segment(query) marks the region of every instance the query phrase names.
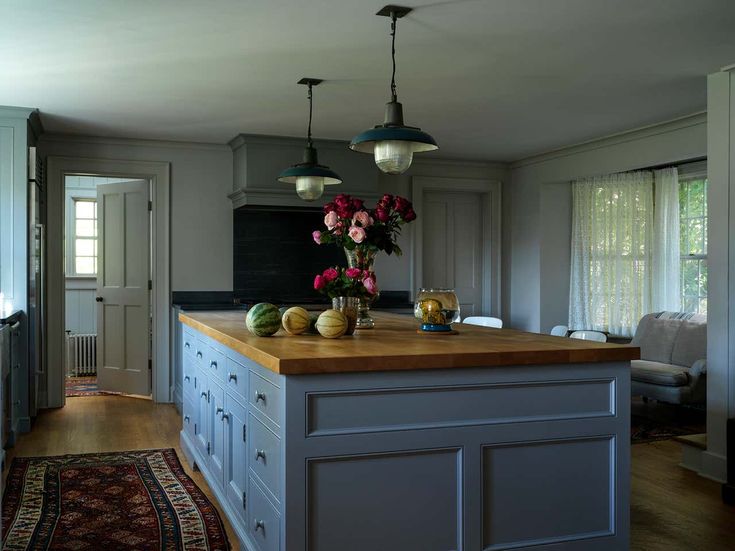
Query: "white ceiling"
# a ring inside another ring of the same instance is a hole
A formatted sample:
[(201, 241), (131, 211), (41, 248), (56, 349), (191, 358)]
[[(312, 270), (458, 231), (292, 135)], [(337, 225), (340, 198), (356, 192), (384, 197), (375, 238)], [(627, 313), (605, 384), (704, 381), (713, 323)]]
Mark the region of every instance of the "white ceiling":
[[(91, 0), (0, 0), (0, 104), (40, 108), (46, 131), (98, 135), (225, 143), (238, 133), (303, 135), (307, 111), (305, 88), (295, 84), (303, 75), (327, 80), (315, 90), (315, 136), (345, 140), (382, 120), (390, 72), (388, 19), (372, 15), (388, 0), (244, 0), (234, 1), (168, 0), (143, 1)], [(406, 0), (416, 10), (398, 23), (398, 89), (408, 124), (418, 125), (435, 136), (445, 157), (511, 161), (554, 148), (699, 111), (706, 108), (706, 75), (735, 62), (735, 0)]]

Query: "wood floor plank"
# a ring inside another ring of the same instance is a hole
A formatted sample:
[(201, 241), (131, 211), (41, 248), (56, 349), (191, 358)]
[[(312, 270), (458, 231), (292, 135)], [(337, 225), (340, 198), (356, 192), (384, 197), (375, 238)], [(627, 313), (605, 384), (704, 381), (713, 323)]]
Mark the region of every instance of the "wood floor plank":
[[(666, 441), (632, 445), (632, 508), (631, 513), (632, 535), (631, 549), (635, 551), (710, 551), (735, 549), (735, 508), (723, 504), (720, 498), (720, 485), (679, 467), (680, 447), (675, 441)], [(14, 456), (39, 456), (171, 447), (175, 448), (187, 472), (217, 506), (214, 496), (199, 472), (193, 472), (185, 460), (179, 445), (181, 418), (172, 405), (154, 403), (150, 401), (119, 396), (93, 396), (89, 397), (68, 398), (66, 408), (41, 411), (31, 433), (22, 436), (16, 446), (8, 452), (8, 464)], [(222, 515), (234, 551), (239, 549), (236, 536), (226, 518)]]

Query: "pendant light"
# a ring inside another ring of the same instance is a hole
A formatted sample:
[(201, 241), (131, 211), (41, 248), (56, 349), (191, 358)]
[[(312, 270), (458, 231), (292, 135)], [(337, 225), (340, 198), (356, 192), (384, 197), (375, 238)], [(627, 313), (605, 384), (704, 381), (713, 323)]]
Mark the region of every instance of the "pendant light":
[(283, 171), (278, 177), (278, 181), (286, 183), (295, 184), (297, 195), (305, 201), (314, 201), (322, 196), (325, 185), (333, 185), (342, 183), (341, 178), (328, 167), (318, 163), (317, 151), (313, 146), (311, 131), (313, 105), (312, 92), (312, 87), (321, 83), (322, 79), (303, 78), (297, 83), (308, 86), (309, 114), (309, 119), (307, 137), (307, 144), (303, 154), (303, 161)]
[(414, 153), (436, 150), (438, 147), (433, 137), (419, 128), (404, 125), (402, 104), (397, 101), (397, 95), (395, 79), (396, 68), (395, 51), (396, 21), (411, 12), (411, 8), (389, 5), (378, 11), (376, 15), (390, 17), (392, 44), (391, 48), (392, 64), (391, 91), (391, 101), (386, 104), (384, 123), (364, 132), (353, 138), (349, 148), (355, 151), (374, 154), (376, 164), (381, 171), (390, 174), (400, 174), (406, 171), (411, 165)]

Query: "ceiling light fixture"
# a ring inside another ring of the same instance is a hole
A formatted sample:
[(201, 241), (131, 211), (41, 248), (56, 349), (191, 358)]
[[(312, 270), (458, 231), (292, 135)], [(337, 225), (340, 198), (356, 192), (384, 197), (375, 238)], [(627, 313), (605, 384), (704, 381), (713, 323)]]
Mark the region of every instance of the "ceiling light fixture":
[(309, 114), (309, 119), (307, 137), (307, 144), (303, 154), (303, 161), (283, 171), (278, 177), (278, 181), (286, 183), (295, 184), (297, 195), (305, 201), (313, 201), (322, 196), (325, 185), (336, 185), (342, 182), (341, 178), (328, 167), (318, 163), (317, 151), (313, 146), (311, 130), (313, 106), (312, 87), (321, 83), (322, 79), (303, 78), (297, 83), (308, 86)]
[(376, 164), (381, 171), (390, 174), (400, 174), (406, 171), (411, 165), (414, 153), (436, 150), (438, 147), (433, 137), (419, 128), (404, 125), (402, 104), (397, 101), (397, 95), (395, 79), (396, 68), (395, 51), (396, 21), (412, 11), (411, 8), (389, 5), (378, 11), (376, 15), (390, 17), (392, 44), (391, 48), (392, 64), (391, 91), (391, 101), (386, 104), (384, 123), (364, 132), (353, 138), (349, 148), (355, 151), (374, 154)]

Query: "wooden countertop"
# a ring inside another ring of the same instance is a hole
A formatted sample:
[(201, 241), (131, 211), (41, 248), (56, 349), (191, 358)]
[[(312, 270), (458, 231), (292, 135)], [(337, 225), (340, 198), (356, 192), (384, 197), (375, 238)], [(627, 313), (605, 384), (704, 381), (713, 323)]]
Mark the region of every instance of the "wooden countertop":
[(191, 312), (178, 314), (182, 322), (273, 371), (282, 374), (303, 374), (475, 367), (620, 361), (639, 359), (640, 348), (606, 343), (599, 343), (505, 329), (496, 329), (460, 324), (453, 325), (460, 334), (443, 336), (421, 335), (416, 332), (418, 325), (413, 317), (379, 312), (370, 312), (376, 323), (375, 329), (358, 331), (352, 336), (346, 336), (339, 339), (328, 339), (312, 334), (290, 336), (282, 330), (272, 337), (255, 337), (245, 327), (245, 313), (241, 311), (221, 312)]

